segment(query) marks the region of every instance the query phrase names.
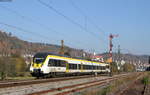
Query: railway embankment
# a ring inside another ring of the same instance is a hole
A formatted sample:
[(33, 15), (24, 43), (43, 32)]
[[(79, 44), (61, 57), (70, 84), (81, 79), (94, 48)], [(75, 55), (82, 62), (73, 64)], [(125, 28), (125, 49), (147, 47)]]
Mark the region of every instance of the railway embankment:
[(83, 89), (85, 90), (72, 94), (75, 95), (79, 94), (82, 95), (150, 95), (149, 92), (150, 94), (150, 73), (146, 72), (145, 73), (137, 74), (133, 74), (129, 76), (125, 77), (121, 77), (117, 79), (102, 86), (99, 85), (99, 86), (92, 87), (87, 89)]

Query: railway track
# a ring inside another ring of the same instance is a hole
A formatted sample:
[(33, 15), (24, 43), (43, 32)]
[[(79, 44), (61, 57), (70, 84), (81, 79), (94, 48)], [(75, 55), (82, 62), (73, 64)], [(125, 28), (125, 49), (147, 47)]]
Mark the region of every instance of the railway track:
[(35, 80), (29, 81), (31, 80), (26, 81), (12, 82), (4, 83), (0, 83), (0, 95), (33, 95), (47, 94), (48, 93), (60, 95), (65, 95), (74, 92), (90, 87), (98, 85), (103, 85), (108, 83), (116, 79), (121, 77), (125, 77), (134, 73), (129, 73), (127, 74), (115, 75), (114, 77), (102, 76), (92, 77), (94, 76), (85, 76), (67, 77), (59, 78), (45, 79)]
[(56, 88), (48, 90), (37, 92), (29, 94), (27, 95), (40, 95), (46, 94), (50, 95), (48, 94), (53, 95), (64, 95), (68, 94), (82, 90), (86, 88), (89, 88), (95, 86), (101, 85), (105, 85), (112, 81), (117, 79), (121, 77), (125, 77), (128, 75), (119, 75), (121, 76), (111, 77), (106, 79), (98, 80), (90, 82), (86, 82), (84, 83), (78, 84), (67, 86), (62, 87), (58, 88)]
[[(142, 73), (139, 74), (139, 76), (123, 89), (115, 95), (133, 95), (133, 93), (135, 93), (133, 90), (135, 90), (134, 88), (136, 87), (139, 86), (139, 82), (141, 82), (141, 80), (144, 77)], [(146, 93), (148, 88), (146, 85), (144, 85), (144, 88), (140, 88), (141, 91), (141, 93), (138, 93), (138, 95), (147, 95)], [(139, 88), (136, 88), (136, 90), (139, 89)], [(134, 95), (137, 95), (137, 94), (134, 94)], [(141, 85), (140, 87), (142, 87)], [(131, 89), (133, 89), (131, 90)], [(138, 91), (138, 92), (140, 92)], [(148, 95), (149, 95), (149, 94)]]
[(143, 95), (146, 95), (148, 90), (148, 85), (145, 85), (143, 93)]
[(150, 93), (150, 84), (148, 84), (147, 86), (146, 84), (143, 95), (149, 95)]
[(41, 79), (29, 80), (25, 80), (15, 81), (17, 80), (13, 81), (1, 81), (0, 84), (0, 88), (5, 88), (19, 86), (27, 85), (36, 84), (50, 82), (62, 81), (69, 80), (77, 79), (86, 78), (92, 77), (94, 75), (83, 75), (85, 76), (81, 76), (69, 77), (65, 77), (55, 78)]
[(41, 95), (50, 93), (51, 94), (60, 95), (64, 95), (74, 92), (79, 91), (83, 89), (88, 88), (92, 86), (101, 85), (105, 83), (109, 82), (113, 80), (113, 78), (111, 79), (107, 79), (99, 81), (90, 82), (78, 84), (69, 86), (62, 87), (49, 90), (38, 92), (32, 93), (27, 95)]

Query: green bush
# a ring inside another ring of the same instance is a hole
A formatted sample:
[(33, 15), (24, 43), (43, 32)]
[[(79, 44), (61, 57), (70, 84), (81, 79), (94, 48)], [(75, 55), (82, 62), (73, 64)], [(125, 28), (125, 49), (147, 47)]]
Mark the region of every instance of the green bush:
[(145, 85), (148, 85), (150, 81), (149, 77), (147, 76), (142, 79), (142, 83)]
[(20, 56), (12, 56), (14, 57), (10, 56), (12, 57), (0, 57), (0, 72), (1, 74), (0, 75), (2, 80), (7, 78), (8, 77), (12, 77), (23, 76), (26, 74), (24, 74), (27, 70), (27, 66), (25, 62), (24, 58), (23, 58)]

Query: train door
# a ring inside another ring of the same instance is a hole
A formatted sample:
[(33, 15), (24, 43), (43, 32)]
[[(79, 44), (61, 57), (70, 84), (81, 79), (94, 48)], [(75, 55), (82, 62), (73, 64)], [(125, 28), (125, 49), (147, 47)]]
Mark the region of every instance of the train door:
[(81, 72), (83, 72), (83, 63), (81, 61)]
[(69, 72), (69, 65), (67, 61), (66, 64), (66, 72)]

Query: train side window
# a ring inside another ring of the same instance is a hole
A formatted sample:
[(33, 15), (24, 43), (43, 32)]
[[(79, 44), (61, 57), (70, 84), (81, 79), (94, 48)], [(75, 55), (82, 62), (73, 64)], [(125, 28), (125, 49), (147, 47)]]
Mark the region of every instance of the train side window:
[(50, 59), (48, 63), (48, 66), (53, 66), (54, 64), (54, 60)]
[(69, 64), (69, 69), (72, 69), (72, 64)]
[(68, 62), (62, 60), (61, 63), (61, 67), (66, 67), (66, 63)]
[(98, 70), (102, 69), (100, 67), (100, 66), (98, 66)]
[(91, 70), (91, 65), (89, 65), (89, 70)]
[(86, 65), (86, 66), (87, 71), (89, 66), (87, 65)]
[(97, 71), (99, 68), (99, 66), (97, 66)]
[(78, 69), (81, 69), (81, 64), (78, 64)]
[(74, 64), (74, 69), (77, 69), (77, 64)]
[(97, 66), (97, 70), (99, 70), (99, 66)]
[(77, 69), (77, 64), (73, 64), (73, 69)]
[(95, 66), (95, 70), (97, 70), (97, 66)]
[(56, 62), (55, 66), (58, 67), (59, 65), (59, 61), (57, 60), (55, 60), (55, 64)]
[(87, 65), (87, 70), (89, 70), (89, 65)]
[(69, 69), (77, 69), (77, 64), (69, 64)]
[(94, 66), (94, 70), (96, 70), (96, 66)]
[(85, 69), (87, 70), (87, 65), (85, 65)]
[(93, 66), (93, 70), (95, 70), (95, 66)]
[(95, 68), (95, 66), (92, 66), (93, 71)]
[(69, 69), (73, 69), (73, 64), (69, 64)]
[(51, 60), (48, 61), (48, 66), (52, 65), (51, 64)]
[(57, 60), (57, 67), (60, 67), (61, 65), (61, 60)]
[(92, 69), (92, 66), (88, 65), (83, 65), (83, 69), (85, 70), (89, 70)]
[(105, 66), (102, 66), (102, 70), (105, 70)]
[(100, 65), (99, 67), (100, 71), (102, 69)]
[(66, 67), (66, 61), (60, 60), (50, 59), (48, 63), (48, 66), (52, 66), (61, 67)]

